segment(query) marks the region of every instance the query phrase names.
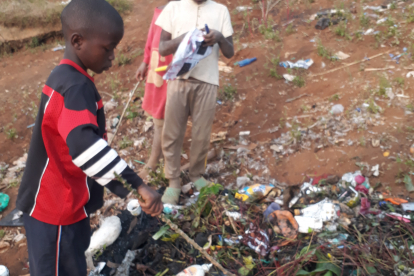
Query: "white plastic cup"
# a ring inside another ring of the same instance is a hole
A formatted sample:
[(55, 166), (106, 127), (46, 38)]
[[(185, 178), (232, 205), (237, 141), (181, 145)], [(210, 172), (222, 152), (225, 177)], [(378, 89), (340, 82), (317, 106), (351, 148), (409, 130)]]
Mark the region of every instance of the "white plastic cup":
[(0, 276), (9, 276), (9, 271), (7, 267), (3, 265), (0, 265)]
[[(135, 199), (130, 201), (127, 206), (127, 210), (131, 213), (131, 215), (135, 216), (139, 216), (141, 213), (142, 209), (140, 205), (138, 200)], [(2, 276), (1, 273), (0, 276)]]

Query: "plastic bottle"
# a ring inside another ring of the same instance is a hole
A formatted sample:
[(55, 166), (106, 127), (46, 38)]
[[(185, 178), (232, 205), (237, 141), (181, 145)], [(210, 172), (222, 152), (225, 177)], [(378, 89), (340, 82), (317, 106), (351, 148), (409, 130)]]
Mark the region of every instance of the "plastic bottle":
[(238, 62), (238, 64), (241, 68), (242, 67), (246, 66), (252, 63), (258, 59), (256, 58), (252, 58), (250, 59), (246, 59)]
[(0, 265), (0, 276), (9, 276), (9, 271), (7, 267), (3, 265)]
[(203, 276), (209, 271), (212, 266), (212, 264), (205, 264), (203, 265), (194, 265), (189, 267), (185, 269), (181, 272), (176, 275), (177, 276)]

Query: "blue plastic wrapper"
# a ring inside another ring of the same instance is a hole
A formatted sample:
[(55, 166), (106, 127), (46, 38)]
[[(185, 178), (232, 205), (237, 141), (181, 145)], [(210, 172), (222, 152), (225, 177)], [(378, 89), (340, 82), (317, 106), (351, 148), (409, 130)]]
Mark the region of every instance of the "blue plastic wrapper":
[(3, 193), (0, 193), (0, 212), (1, 212), (8, 206), (9, 202), (10, 199), (8, 195)]
[(282, 67), (287, 68), (300, 68), (307, 69), (314, 63), (312, 59), (307, 59), (305, 60), (300, 60), (294, 63), (293, 63), (289, 61), (281, 62), (278, 64)]

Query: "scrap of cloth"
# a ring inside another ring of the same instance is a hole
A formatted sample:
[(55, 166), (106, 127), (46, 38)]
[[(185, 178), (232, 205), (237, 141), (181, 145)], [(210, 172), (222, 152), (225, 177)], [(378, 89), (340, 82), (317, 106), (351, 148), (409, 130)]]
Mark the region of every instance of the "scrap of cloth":
[(212, 47), (210, 46), (207, 47), (202, 45), (204, 40), (203, 32), (195, 27), (192, 31), (188, 32), (183, 40), (180, 44), (174, 57), (173, 62), (168, 68), (167, 73), (163, 76), (164, 80), (173, 80), (187, 73), (192, 69), (203, 59), (209, 56), (212, 52)]

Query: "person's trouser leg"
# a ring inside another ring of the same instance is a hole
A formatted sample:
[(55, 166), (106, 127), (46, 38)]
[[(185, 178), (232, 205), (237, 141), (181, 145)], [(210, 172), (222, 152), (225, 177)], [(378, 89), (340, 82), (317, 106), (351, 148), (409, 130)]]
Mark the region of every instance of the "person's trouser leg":
[(149, 172), (155, 170), (155, 169), (159, 163), (159, 162), (162, 157), (162, 132), (164, 124), (164, 120), (153, 118), (154, 124), (154, 134), (153, 141), (151, 149), (151, 153), (149, 158), (146, 164), (142, 170), (140, 171), (139, 175), (144, 181), (148, 179), (147, 178), (149, 174)]
[(164, 120), (153, 118), (154, 124), (154, 135), (150, 159), (149, 157), (148, 165), (151, 169), (155, 169), (159, 162), (162, 157), (162, 142), (161, 144), (162, 138), (162, 132), (164, 124)]
[(83, 220), (74, 224), (63, 226), (58, 226), (45, 223), (37, 220), (31, 217), (27, 214), (23, 214), (24, 223), (26, 231), (27, 242), (29, 254), (29, 267), (31, 276), (85, 276), (87, 271), (86, 266), (85, 252), (89, 245), (90, 239), (90, 230), (89, 217)]
[(198, 83), (194, 90), (190, 103), (190, 112), (192, 119), (192, 139), (190, 153), (190, 178), (192, 182), (196, 181), (205, 173), (206, 158), (209, 150), (211, 133), (213, 121), (214, 121), (218, 87), (214, 85), (201, 82)]
[(164, 168), (165, 176), (169, 181), (169, 186), (163, 196), (163, 202), (166, 203), (177, 204), (181, 188), (180, 176), (181, 156), (181, 152), (189, 114), (188, 95), (192, 87), (187, 81), (181, 80), (175, 80), (168, 83), (167, 94), (167, 99), (165, 113), (164, 125), (162, 139), (162, 149), (165, 161), (165, 166)]

